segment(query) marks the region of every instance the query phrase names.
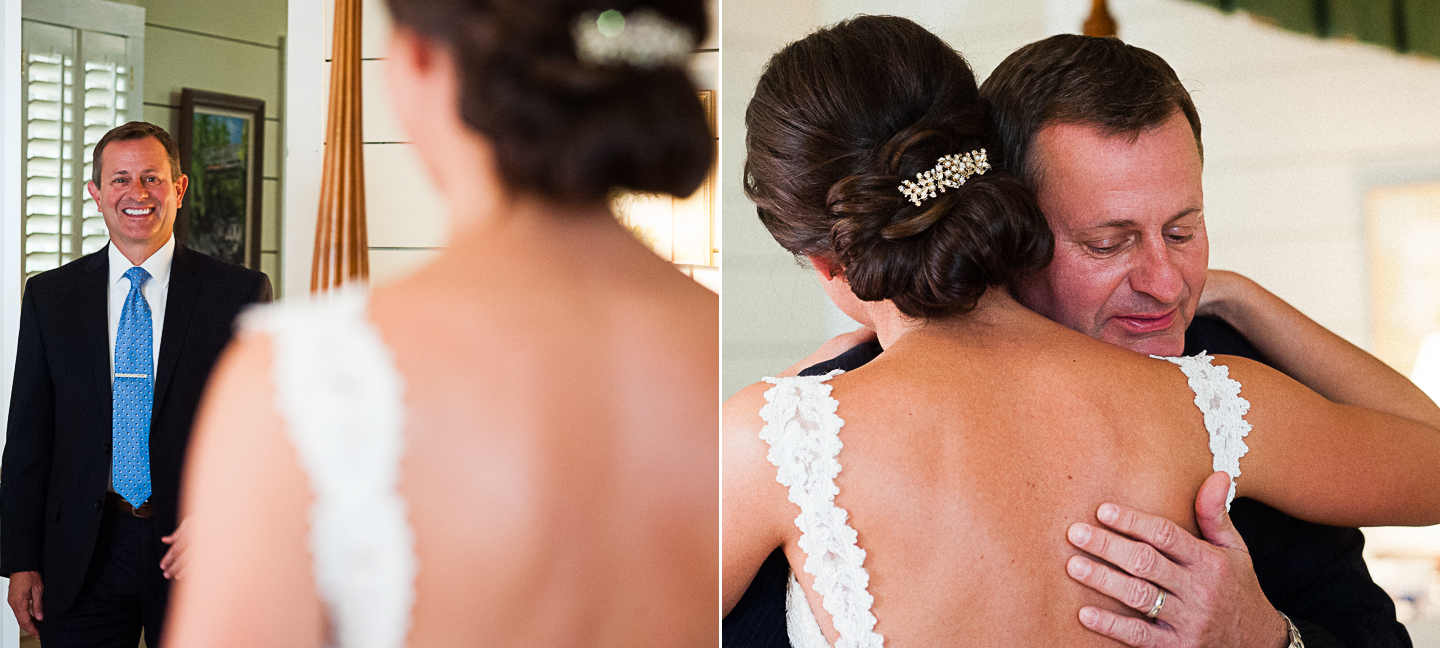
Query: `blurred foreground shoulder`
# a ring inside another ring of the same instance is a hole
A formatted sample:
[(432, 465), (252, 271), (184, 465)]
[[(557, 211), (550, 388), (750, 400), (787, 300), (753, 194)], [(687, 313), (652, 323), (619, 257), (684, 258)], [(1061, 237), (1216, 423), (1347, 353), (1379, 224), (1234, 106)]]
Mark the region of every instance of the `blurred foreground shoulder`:
[[(177, 581), (173, 598), (170, 637), (173, 645), (200, 646), (321, 646), (324, 619), (305, 542), (308, 529), (305, 513), (308, 502), (309, 484), (284, 433), (283, 422), (276, 412), (271, 374), (273, 340), (252, 330), (242, 329), (220, 359), (198, 417), (184, 482), (183, 513), (191, 529), (190, 554), (185, 577)], [(256, 618), (268, 619), (267, 624), (254, 624)], [(238, 491), (247, 496), (231, 498)]]

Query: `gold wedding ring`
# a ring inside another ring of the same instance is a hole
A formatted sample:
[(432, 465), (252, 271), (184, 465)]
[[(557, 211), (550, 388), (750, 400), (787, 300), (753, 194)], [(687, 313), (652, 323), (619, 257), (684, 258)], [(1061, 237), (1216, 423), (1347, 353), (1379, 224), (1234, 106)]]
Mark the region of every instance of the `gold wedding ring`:
[(1160, 612), (1166, 600), (1166, 594), (1164, 590), (1158, 588), (1159, 592), (1158, 596), (1154, 604), (1145, 614), (1147, 618), (1152, 619), (1156, 618)]

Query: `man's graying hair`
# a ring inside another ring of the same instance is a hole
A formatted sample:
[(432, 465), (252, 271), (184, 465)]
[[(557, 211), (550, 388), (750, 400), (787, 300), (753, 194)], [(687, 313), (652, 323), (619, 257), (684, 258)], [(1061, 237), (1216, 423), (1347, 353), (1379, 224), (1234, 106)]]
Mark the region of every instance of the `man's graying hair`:
[(108, 131), (95, 146), (92, 159), (92, 174), (91, 181), (98, 187), (102, 186), (102, 161), (103, 151), (111, 142), (122, 141), (130, 141), (153, 137), (164, 147), (171, 167), (170, 181), (177, 181), (181, 172), (177, 145), (164, 129), (151, 123), (140, 121), (132, 121)]
[(1173, 69), (1159, 56), (1147, 50), (1126, 44), (1117, 39), (1061, 34), (1025, 46), (1008, 56), (981, 85), (981, 95), (990, 103), (1000, 140), (999, 165), (1020, 177), (1033, 191), (1038, 185), (1042, 170), (1032, 155), (1031, 146), (1040, 129), (1055, 123), (1094, 125), (1108, 135), (1128, 136), (1132, 141), (1147, 130), (1163, 123), (1179, 109), (1190, 124), (1202, 160), (1201, 125), (1194, 103)]

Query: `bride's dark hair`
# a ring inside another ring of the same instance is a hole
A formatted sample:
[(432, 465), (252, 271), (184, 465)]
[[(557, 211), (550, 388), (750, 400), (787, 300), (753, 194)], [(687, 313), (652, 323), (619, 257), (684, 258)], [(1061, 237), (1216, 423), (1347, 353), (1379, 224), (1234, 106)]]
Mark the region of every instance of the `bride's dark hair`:
[(823, 29), (782, 49), (770, 59), (746, 112), (745, 193), (756, 205), (761, 221), (784, 248), (798, 256), (816, 255), (837, 261), (856, 296), (865, 301), (892, 300), (900, 311), (912, 317), (934, 317), (970, 311), (988, 286), (1006, 286), (1020, 275), (1047, 266), (1053, 251), (1053, 237), (1031, 193), (1012, 175), (995, 168), (916, 206), (900, 193), (900, 183), (934, 167), (941, 157), (980, 149), (997, 150), (987, 106), (980, 98), (973, 73), (960, 54), (929, 31), (905, 18), (863, 15)]
[(679, 66), (587, 65), (578, 60), (571, 27), (582, 14), (613, 9), (629, 14), (644, 7), (690, 32), (697, 44), (708, 31), (708, 20), (702, 0), (387, 0), (396, 22), (446, 46), (454, 56), (459, 84), (460, 115), (465, 122), (493, 142), (502, 179), (509, 185), (564, 203), (602, 200), (613, 187), (686, 196), (700, 185), (713, 159), (714, 141), (688, 71)]

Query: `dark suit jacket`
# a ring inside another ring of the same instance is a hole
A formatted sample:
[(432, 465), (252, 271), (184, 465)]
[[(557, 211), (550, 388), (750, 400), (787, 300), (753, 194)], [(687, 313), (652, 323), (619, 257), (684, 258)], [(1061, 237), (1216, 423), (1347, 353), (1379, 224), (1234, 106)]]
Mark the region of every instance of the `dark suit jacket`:
[[(1230, 516), (1250, 549), (1260, 585), (1271, 603), (1294, 620), (1308, 648), (1364, 647), (1411, 648), (1408, 632), (1396, 619), (1395, 607), (1386, 593), (1372, 581), (1362, 557), (1363, 535), (1356, 529), (1324, 526), (1302, 521), (1254, 500), (1240, 498), (1234, 501)], [(783, 551), (778, 549), (768, 557), (740, 601), (723, 620), (723, 645), (727, 648), (789, 648), (785, 623), (785, 593), (789, 570)], [(1197, 317), (1187, 331), (1185, 355), (1203, 352), (1241, 356), (1265, 363), (1257, 350), (1234, 329), (1218, 319)], [(883, 350), (876, 341), (855, 346), (839, 357), (803, 370), (800, 375), (820, 375), (837, 368), (853, 370), (876, 358)]]
[[(24, 293), (7, 437), (0, 472), (0, 574), (39, 570), (45, 586), (43, 606), (49, 614), (64, 614), (78, 595), (95, 544), (110, 475), (112, 422), (107, 306), (108, 250), (104, 249), (30, 279)], [(235, 317), (248, 304), (271, 300), (270, 280), (262, 273), (214, 259), (176, 244), (173, 258), (158, 359), (150, 430), (151, 496), (156, 536), (169, 535), (176, 527), (180, 476), (194, 415), (213, 364), (232, 336)]]

